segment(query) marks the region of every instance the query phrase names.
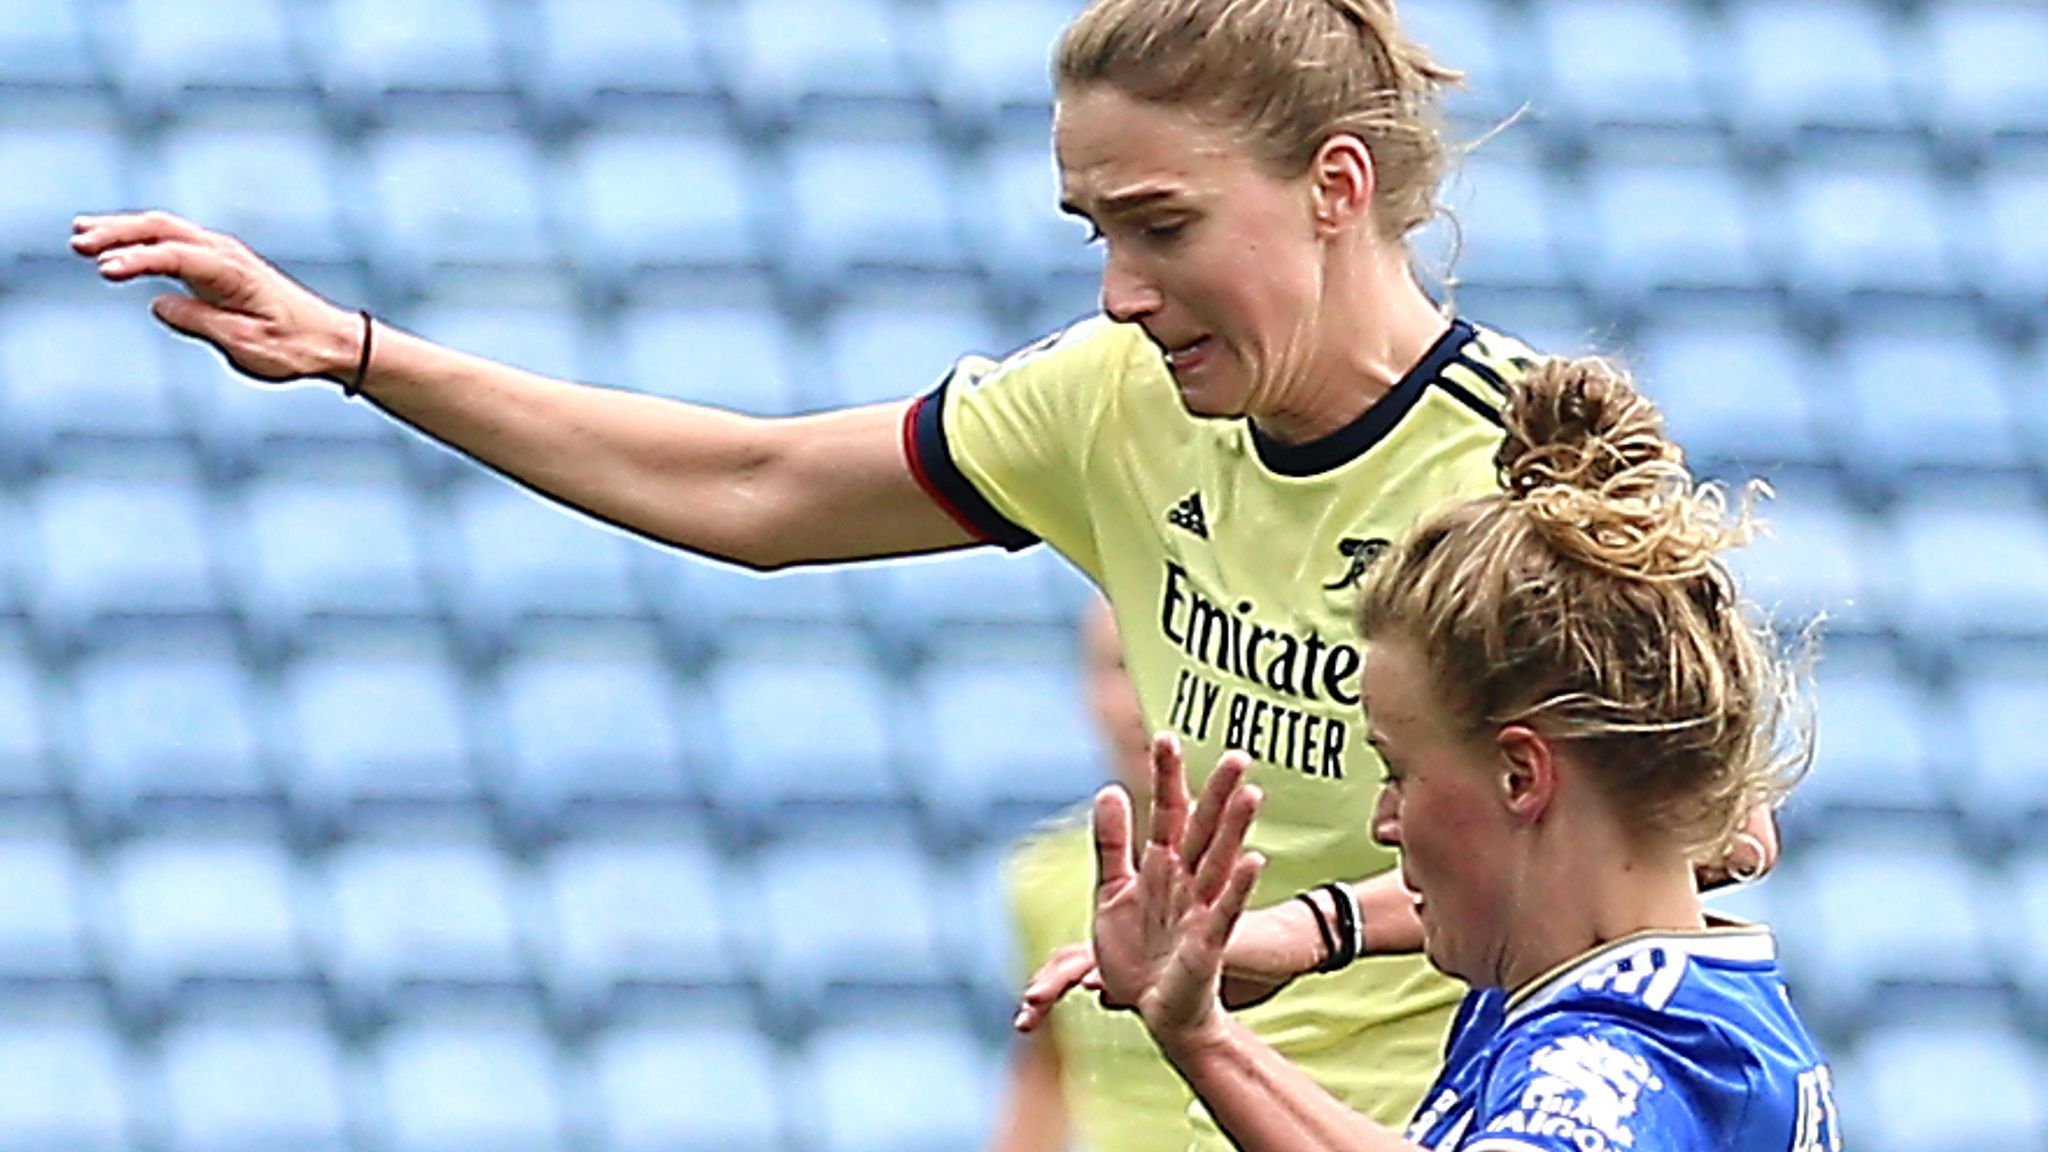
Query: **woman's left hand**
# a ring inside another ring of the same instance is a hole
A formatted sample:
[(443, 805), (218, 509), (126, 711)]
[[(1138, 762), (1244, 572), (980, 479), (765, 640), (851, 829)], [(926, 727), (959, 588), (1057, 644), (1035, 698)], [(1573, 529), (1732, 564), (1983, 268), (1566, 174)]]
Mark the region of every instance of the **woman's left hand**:
[(1094, 830), (1099, 865), (1093, 945), (1105, 1006), (1137, 1009), (1154, 1035), (1164, 1039), (1192, 1034), (1216, 1021), (1224, 949), (1264, 860), (1242, 850), (1245, 836), (1260, 801), (1260, 792), (1243, 781), (1250, 761), (1241, 751), (1224, 754), (1191, 814), (1181, 748), (1170, 736), (1161, 736), (1153, 745), (1154, 788), (1149, 835), (1141, 847), (1134, 844), (1130, 796), (1120, 787), (1105, 788), (1094, 800)]

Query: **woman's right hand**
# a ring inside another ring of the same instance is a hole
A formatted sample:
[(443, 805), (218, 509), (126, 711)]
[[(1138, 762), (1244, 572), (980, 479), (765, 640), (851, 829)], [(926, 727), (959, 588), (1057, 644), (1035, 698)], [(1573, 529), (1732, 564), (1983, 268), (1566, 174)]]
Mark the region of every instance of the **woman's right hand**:
[(364, 332), (360, 316), (329, 302), (290, 278), (234, 237), (206, 229), (168, 212), (150, 212), (81, 216), (73, 222), (72, 249), (94, 260), (103, 279), (119, 283), (147, 276), (164, 276), (180, 282), (191, 294), (167, 293), (154, 298), (151, 311), (167, 326), (216, 347), (238, 371), (264, 382), (282, 382), (312, 377), (347, 379), (356, 371)]

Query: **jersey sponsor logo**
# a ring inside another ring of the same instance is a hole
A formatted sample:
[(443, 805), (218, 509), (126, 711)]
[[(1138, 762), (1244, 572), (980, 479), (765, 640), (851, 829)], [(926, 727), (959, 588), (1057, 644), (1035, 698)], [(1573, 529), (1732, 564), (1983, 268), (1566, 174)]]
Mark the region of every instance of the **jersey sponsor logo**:
[(1346, 642), (1330, 643), (1314, 632), (1299, 635), (1259, 622), (1249, 600), (1226, 606), (1204, 595), (1185, 568), (1168, 560), (1162, 587), (1159, 622), (1164, 638), (1195, 662), (1180, 669), (1167, 723), (1193, 741), (1219, 740), (1266, 763), (1322, 778), (1343, 779), (1343, 757), (1351, 742), (1348, 722), (1293, 705), (1287, 701), (1330, 702), (1353, 709), (1359, 704), (1356, 679), (1363, 662), (1358, 648)]
[(1167, 512), (1167, 522), (1171, 525), (1189, 532), (1202, 539), (1209, 539), (1210, 535), (1200, 493), (1196, 491), (1184, 498)]
[[(1471, 1107), (1461, 1107), (1461, 1099), (1455, 1090), (1447, 1088), (1440, 1091), (1416, 1117), (1407, 1130), (1408, 1140), (1434, 1152), (1445, 1152), (1457, 1148), (1474, 1117)], [(1442, 1131), (1432, 1139), (1432, 1132)]]
[(1664, 1087), (1647, 1061), (1595, 1036), (1565, 1036), (1535, 1051), (1528, 1060), (1533, 1074), (1513, 1107), (1489, 1120), (1486, 1134), (1512, 1133), (1561, 1140), (1585, 1152), (1634, 1148), (1635, 1136), (1632, 1125), (1642, 1093)]
[(1651, 1009), (1662, 1010), (1675, 993), (1687, 970), (1687, 958), (1684, 953), (1660, 947), (1646, 947), (1620, 957), (1613, 963), (1581, 980), (1580, 987), (1593, 992), (1607, 991), (1619, 996), (1636, 999)]
[(1391, 541), (1381, 538), (1364, 539), (1345, 537), (1340, 540), (1338, 547), (1347, 564), (1346, 570), (1337, 580), (1323, 586), (1326, 591), (1343, 591), (1357, 586), (1370, 565), (1392, 545)]

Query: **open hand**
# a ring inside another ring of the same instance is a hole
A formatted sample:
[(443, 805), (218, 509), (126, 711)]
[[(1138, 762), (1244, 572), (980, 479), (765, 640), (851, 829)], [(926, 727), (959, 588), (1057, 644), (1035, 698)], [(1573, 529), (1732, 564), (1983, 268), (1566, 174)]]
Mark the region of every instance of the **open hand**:
[(167, 293), (152, 300), (153, 315), (171, 328), (204, 341), (221, 351), (238, 371), (261, 381), (279, 382), (317, 376), (341, 379), (354, 372), (363, 331), (359, 318), (300, 285), (232, 236), (209, 230), (168, 212), (151, 212), (77, 217), (70, 242), (75, 253), (95, 259), (102, 278), (117, 283), (147, 276), (165, 276), (180, 282), (191, 294)]
[(1215, 1018), (1225, 945), (1263, 864), (1262, 857), (1242, 851), (1245, 836), (1260, 801), (1259, 791), (1243, 783), (1249, 760), (1241, 751), (1223, 755), (1191, 816), (1182, 754), (1177, 742), (1166, 735), (1153, 742), (1153, 813), (1143, 850), (1134, 850), (1130, 796), (1114, 785), (1098, 793), (1093, 809), (1098, 875), (1093, 945), (1102, 1001), (1106, 1006), (1137, 1009), (1156, 1036), (1186, 1034), (1199, 1029)]

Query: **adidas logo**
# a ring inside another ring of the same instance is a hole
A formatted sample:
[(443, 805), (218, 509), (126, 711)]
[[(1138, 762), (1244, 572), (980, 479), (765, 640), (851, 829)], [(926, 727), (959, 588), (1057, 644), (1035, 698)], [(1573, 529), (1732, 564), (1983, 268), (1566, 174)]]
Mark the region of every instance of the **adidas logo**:
[(1170, 525), (1180, 528), (1206, 540), (1210, 536), (1199, 491), (1191, 493), (1167, 513), (1167, 520)]

